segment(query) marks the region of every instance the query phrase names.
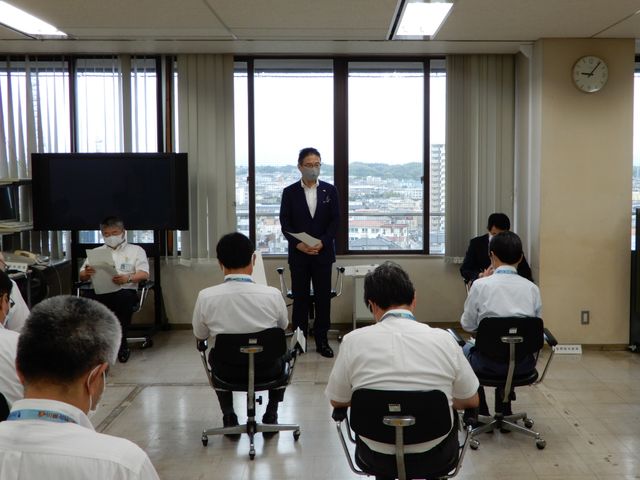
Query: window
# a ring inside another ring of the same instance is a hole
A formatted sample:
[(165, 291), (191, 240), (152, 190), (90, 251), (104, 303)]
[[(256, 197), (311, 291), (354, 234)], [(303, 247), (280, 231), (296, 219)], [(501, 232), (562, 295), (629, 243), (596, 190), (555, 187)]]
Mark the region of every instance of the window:
[[(445, 184), (444, 120), (445, 110), (445, 72), (443, 59), (376, 60), (362, 59), (243, 59), (237, 60), (235, 81), (236, 121), (236, 199), (239, 230), (249, 234), (263, 253), (282, 254), (287, 253), (287, 244), (281, 233), (278, 216), (283, 188), (301, 178), (296, 167), (298, 150), (313, 145), (322, 153), (321, 179), (334, 184), (334, 172), (346, 172), (336, 178), (341, 201), (343, 236), (337, 235), (338, 253), (387, 251), (444, 254)], [(334, 162), (334, 152), (340, 153)]]
[(633, 134), (633, 159), (632, 182), (631, 228), (631, 248), (635, 251), (636, 241), (636, 227), (637, 229), (635, 214), (636, 209), (640, 208), (640, 59), (636, 58), (634, 77), (634, 111)]
[[(236, 62), (236, 175), (238, 228), (255, 239), (256, 245), (263, 253), (282, 254), (287, 253), (287, 245), (281, 233), (278, 217), (282, 188), (300, 179), (296, 164), (298, 150), (313, 145), (322, 153), (321, 179), (336, 184), (340, 193), (343, 223), (337, 246), (339, 253), (388, 251), (444, 254), (445, 182), (444, 120), (446, 76), (443, 59), (374, 60), (368, 59), (242, 59)], [(334, 172), (346, 172), (334, 180)], [(334, 161), (334, 152), (343, 152)]]

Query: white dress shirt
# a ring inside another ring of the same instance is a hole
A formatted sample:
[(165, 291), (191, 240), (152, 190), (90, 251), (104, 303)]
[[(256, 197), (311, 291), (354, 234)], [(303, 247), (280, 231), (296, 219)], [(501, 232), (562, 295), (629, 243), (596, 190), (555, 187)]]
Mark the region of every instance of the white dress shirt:
[[(143, 271), (149, 274), (149, 265), (146, 253), (143, 248), (137, 245), (128, 243), (126, 240), (115, 249), (113, 249), (104, 244), (98, 247), (100, 249), (107, 249), (112, 252), (114, 262), (118, 275), (132, 275), (139, 271)], [(135, 282), (121, 284), (122, 288), (137, 290), (138, 286)], [(82, 266), (81, 271), (87, 266), (87, 259)]]
[[(441, 390), (447, 397), (451, 406), (453, 398), (466, 399), (474, 396), (479, 386), (477, 378), (459, 346), (450, 334), (443, 330), (434, 328), (411, 319), (393, 316), (394, 313), (411, 313), (406, 310), (391, 310), (376, 324), (355, 330), (344, 336), (324, 394), (331, 400), (342, 403), (350, 403), (353, 390), (363, 388), (389, 390)], [(409, 453), (418, 453), (426, 451), (440, 443), (447, 435), (428, 442), (406, 446), (405, 451)], [(370, 440), (363, 437), (363, 441), (374, 451), (389, 454), (395, 453), (395, 446)]]
[(286, 305), (280, 291), (276, 288), (254, 283), (249, 275), (234, 274), (225, 276), (225, 283), (200, 290), (195, 306), (192, 321), (194, 335), (199, 339), (211, 338), (211, 348), (215, 345), (215, 336), (224, 333), (251, 333), (274, 327), (286, 328), (288, 324), (288, 317)]
[(25, 399), (14, 403), (11, 412), (30, 410), (54, 412), (62, 415), (65, 420), (59, 422), (40, 419), (26, 419), (10, 420), (0, 423), (0, 479), (5, 480), (26, 480), (37, 479), (60, 480), (84, 480), (89, 479), (112, 480), (159, 480), (158, 476), (146, 453), (131, 441), (121, 438), (95, 432), (87, 416), (79, 409), (69, 404), (53, 400), (39, 399)]
[[(24, 395), (23, 386), (19, 380), (16, 371), (15, 363), (19, 333), (0, 327), (0, 391), (5, 397), (10, 407), (18, 400), (22, 399)], [(3, 478), (0, 473), (0, 478)]]
[(474, 332), (483, 318), (492, 317), (540, 317), (542, 308), (541, 299), (539, 289), (534, 283), (518, 275), (516, 268), (508, 265), (504, 265), (497, 268), (492, 275), (474, 280), (464, 305), (464, 311), (461, 318), (461, 324), (465, 331)]
[(5, 328), (18, 332), (20, 332), (30, 312), (18, 286), (14, 280), (11, 280), (12, 284), (12, 288), (10, 298), (14, 301), (14, 305), (10, 309), (7, 321), (6, 320)]
[(301, 184), (304, 190), (305, 195), (308, 207), (312, 218), (314, 217), (317, 205), (317, 188), (319, 184), (318, 180), (316, 180), (315, 184), (310, 187), (308, 186), (301, 179)]

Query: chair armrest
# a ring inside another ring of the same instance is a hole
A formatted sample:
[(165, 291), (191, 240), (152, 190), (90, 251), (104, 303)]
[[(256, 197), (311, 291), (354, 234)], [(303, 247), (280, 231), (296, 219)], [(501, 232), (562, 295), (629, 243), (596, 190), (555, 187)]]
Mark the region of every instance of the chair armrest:
[(549, 346), (554, 347), (556, 346), (558, 342), (557, 341), (551, 332), (546, 328), (544, 328), (544, 337), (546, 341)]
[(199, 339), (195, 339), (197, 340), (197, 347), (198, 351), (203, 352), (204, 352), (207, 350), (208, 346), (208, 341), (207, 339), (203, 340)]
[(455, 340), (459, 345), (460, 346), (462, 347), (467, 343), (458, 335), (459, 334), (452, 329), (450, 328), (446, 330), (452, 335)]
[(334, 421), (339, 422), (344, 421), (347, 417), (348, 407), (338, 407), (340, 408), (335, 408), (333, 409), (332, 418)]

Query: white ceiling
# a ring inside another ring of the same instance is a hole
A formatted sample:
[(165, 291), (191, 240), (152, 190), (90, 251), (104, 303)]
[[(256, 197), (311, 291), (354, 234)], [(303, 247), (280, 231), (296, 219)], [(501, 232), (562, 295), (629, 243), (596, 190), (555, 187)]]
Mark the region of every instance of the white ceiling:
[(640, 0), (456, 0), (447, 20), (432, 41), (387, 41), (399, 0), (7, 0), (12, 4), (40, 17), (71, 36), (69, 40), (35, 40), (0, 26), (0, 53), (52, 53), (57, 52), (84, 53), (119, 52), (153, 53), (204, 52), (246, 54), (357, 54), (488, 53), (516, 52), (520, 47), (541, 38), (640, 38)]

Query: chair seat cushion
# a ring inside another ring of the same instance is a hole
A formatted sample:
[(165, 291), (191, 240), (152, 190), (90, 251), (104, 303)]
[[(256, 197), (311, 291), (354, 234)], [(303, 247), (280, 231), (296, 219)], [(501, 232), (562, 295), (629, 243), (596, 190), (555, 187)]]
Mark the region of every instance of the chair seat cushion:
[[(285, 386), (288, 382), (290, 374), (290, 365), (286, 362), (280, 373), (276, 376), (263, 377), (256, 371), (254, 390), (259, 391), (270, 390), (276, 388)], [(234, 378), (217, 376), (215, 369), (212, 376), (214, 387), (217, 389), (246, 392), (248, 389), (246, 371), (244, 376)]]
[[(512, 383), (513, 387), (529, 385), (535, 382), (538, 378), (538, 372), (534, 369), (533, 371), (515, 375)], [(485, 386), (498, 387), (505, 385), (505, 375), (500, 376), (486, 375), (482, 373), (476, 373), (481, 385)]]

